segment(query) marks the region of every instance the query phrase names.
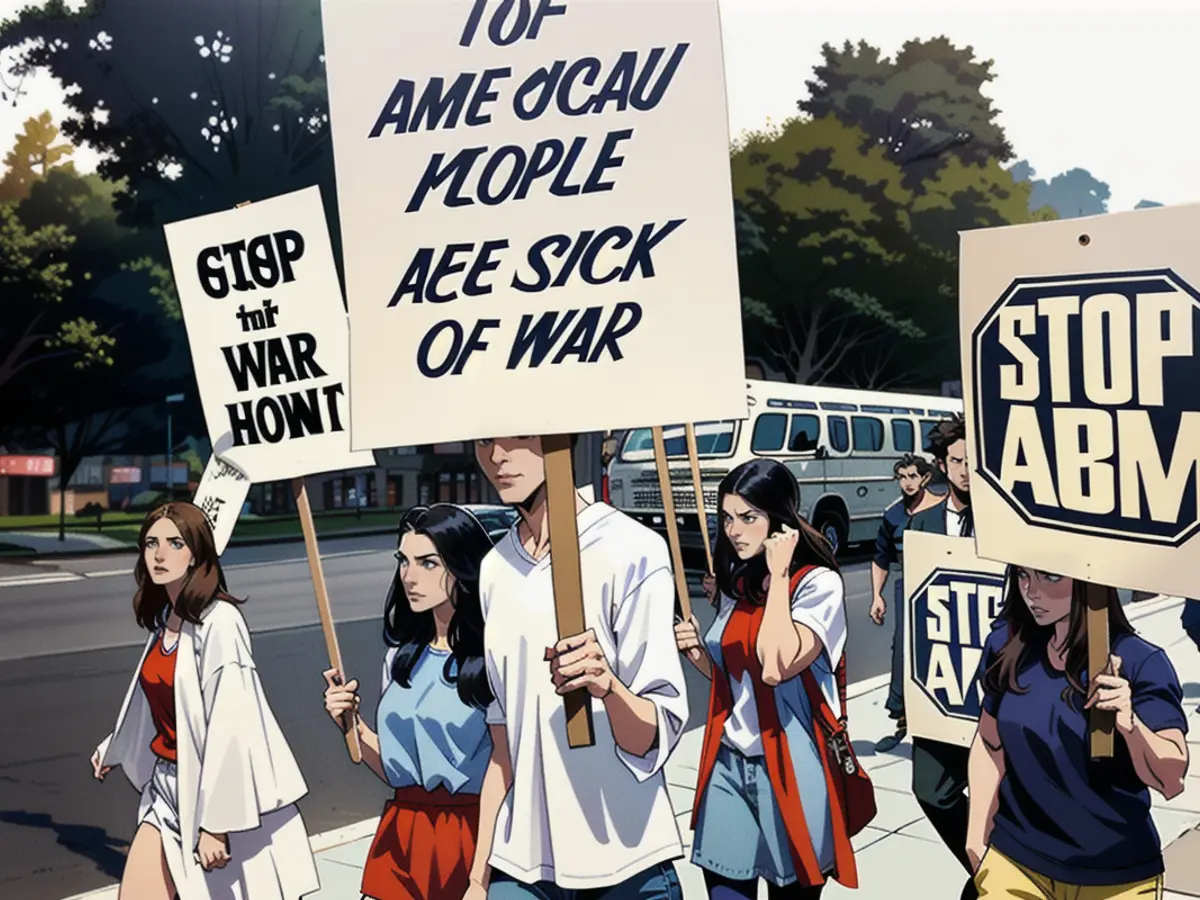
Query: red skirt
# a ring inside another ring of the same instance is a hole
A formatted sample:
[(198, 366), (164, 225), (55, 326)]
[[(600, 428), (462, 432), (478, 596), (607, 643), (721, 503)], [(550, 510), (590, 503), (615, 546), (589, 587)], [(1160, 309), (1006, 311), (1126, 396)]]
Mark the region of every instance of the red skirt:
[(394, 798), (387, 802), (364, 868), (362, 893), (373, 900), (460, 900), (469, 886), (478, 830), (479, 795), (454, 795), (441, 786), (431, 792), (419, 787), (396, 788)]

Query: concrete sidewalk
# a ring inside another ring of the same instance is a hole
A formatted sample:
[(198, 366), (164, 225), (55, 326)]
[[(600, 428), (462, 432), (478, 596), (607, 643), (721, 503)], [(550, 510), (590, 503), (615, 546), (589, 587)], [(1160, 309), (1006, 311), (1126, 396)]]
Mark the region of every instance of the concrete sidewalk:
[[(872, 743), (893, 729), (883, 705), (887, 690), (885, 678), (877, 678), (849, 688), (849, 725), (859, 757), (875, 784), (878, 813), (872, 824), (853, 840), (857, 855), (860, 886), (856, 892), (831, 882), (822, 896), (831, 900), (956, 900), (967, 877), (924, 818), (911, 791), (911, 746), (907, 741), (891, 754), (874, 755)], [(1168, 803), (1152, 791), (1154, 819), (1164, 845), (1167, 864), (1167, 900), (1200, 896), (1200, 774), (1189, 775), (1184, 793)], [(1160, 598), (1126, 607), (1134, 626), (1146, 639), (1166, 649), (1184, 687), (1191, 730), (1188, 737), (1193, 756), (1200, 755), (1200, 718), (1192, 706), (1200, 695), (1200, 655), (1179, 627), (1182, 599)], [(305, 900), (358, 900), (362, 866), (377, 824), (377, 819), (313, 838), (322, 887)], [(690, 820), (703, 732), (698, 727), (685, 734), (667, 766), (667, 782), (689, 860), (691, 846)], [(686, 859), (676, 863), (686, 900), (706, 900), (702, 873)], [(71, 899), (116, 900), (115, 887)]]

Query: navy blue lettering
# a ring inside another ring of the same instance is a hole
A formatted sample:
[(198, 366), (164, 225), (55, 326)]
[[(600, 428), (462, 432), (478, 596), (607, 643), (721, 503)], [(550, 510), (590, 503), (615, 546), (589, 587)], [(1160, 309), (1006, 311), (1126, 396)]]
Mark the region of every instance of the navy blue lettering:
[(506, 67), (485, 70), (468, 106), (464, 120), (467, 126), (474, 127), (490, 123), (491, 119), (490, 113), (480, 113), (480, 107), (486, 103), (491, 103), (498, 99), (500, 93), (492, 87), (494, 81), (511, 77), (511, 67)]
[(447, 245), (444, 250), (436, 267), (428, 283), (425, 294), (427, 300), (432, 303), (440, 303), (452, 301), (458, 297), (457, 292), (452, 290), (445, 294), (439, 293), (438, 288), (440, 281), (447, 276), (459, 274), (466, 269), (466, 261), (457, 262), (453, 259), (457, 254), (468, 253), (474, 248), (474, 243), (459, 243)]
[(485, 331), (499, 327), (501, 321), (497, 319), (481, 319), (476, 322), (471, 334), (467, 339), (462, 351), (459, 355), (451, 374), (456, 375), (461, 374), (468, 359), (476, 351), (482, 351), (488, 348), (488, 342), (481, 338)]
[(551, 272), (543, 257), (546, 250), (558, 259), (571, 248), (573, 243), (567, 235), (558, 234), (539, 239), (530, 248), (527, 254), (527, 262), (534, 272), (537, 280), (530, 282), (524, 282), (518, 273), (514, 275), (511, 285), (514, 289), (526, 293), (537, 293), (545, 290), (551, 283)]
[(672, 219), (655, 232), (655, 223), (648, 223), (642, 227), (621, 277), (622, 282), (630, 281), (636, 267), (643, 278), (653, 278), (655, 273), (651, 255), (651, 251), (687, 220), (685, 219)]
[[(526, 262), (533, 272), (533, 280), (524, 280), (519, 273), (514, 275), (511, 286), (521, 292), (532, 293), (565, 286), (577, 269), (586, 284), (598, 285), (617, 280), (623, 283), (638, 275), (646, 279), (656, 277), (652, 254), (656, 247), (684, 223), (687, 219), (674, 219), (660, 226), (648, 222), (637, 232), (625, 225), (609, 226), (598, 233), (588, 228), (573, 237), (561, 234), (544, 237), (533, 243), (526, 255)], [(630, 247), (625, 261), (604, 272), (596, 272), (598, 258), (607, 246), (616, 251)], [(552, 266), (546, 255), (562, 261), (561, 265)]]
[(573, 356), (580, 362), (596, 363), (605, 352), (615, 361), (625, 358), (618, 341), (637, 327), (643, 317), (641, 306), (634, 302), (621, 302), (614, 307), (597, 339), (597, 332), (604, 311), (603, 307), (590, 307), (585, 310), (571, 309), (564, 312), (547, 311), (535, 323), (533, 314), (523, 316), (507, 365), (508, 370), (514, 369), (523, 362), (527, 354), (529, 368), (537, 368), (565, 335), (572, 322), (574, 326), (551, 360), (551, 365), (556, 365)]
[[(624, 357), (617, 343), (618, 339), (633, 331), (640, 323), (643, 313), (639, 303), (628, 301), (617, 304), (597, 342), (594, 350), (587, 361), (592, 364), (598, 361), (602, 352), (607, 351), (615, 362), (620, 360)], [(622, 322), (622, 318), (625, 313), (629, 313), (629, 322)]]
[(460, 193), (467, 175), (475, 161), (487, 151), (487, 146), (460, 149), (446, 166), (441, 168), (446, 154), (440, 151), (432, 156), (422, 177), (418, 183), (405, 211), (409, 213), (419, 211), (428, 193), (438, 188), (449, 179), (451, 183), (449, 192), (443, 202), (444, 206), (453, 207), (472, 205), (473, 201), (469, 198), (462, 197)]
[[(463, 72), (458, 75), (449, 89), (445, 90), (445, 79), (439, 76), (430, 78), (414, 108), (413, 104), (416, 87), (413, 81), (404, 78), (398, 81), (369, 134), (370, 139), (379, 137), (388, 126), (393, 126), (393, 134), (412, 133), (421, 130), (451, 129), (455, 128), (466, 104), (476, 77), (475, 72)], [(480, 100), (477, 94), (474, 102), (476, 106)]]
[[(489, 23), (488, 36), (492, 43), (499, 46), (508, 46), (522, 38), (528, 26), (531, 15), (530, 0), (501, 0), (500, 6)], [(509, 19), (515, 5), (517, 7), (516, 16), (507, 34), (503, 31), (504, 22)]]
[(547, 311), (540, 316), (535, 325), (532, 313), (523, 315), (510, 355), (506, 368), (511, 371), (520, 364), (525, 356), (529, 353), (531, 369), (538, 367), (555, 344), (579, 313), (578, 309), (566, 310), (559, 321), (559, 311)]
[[(618, 144), (633, 137), (633, 129), (623, 129), (607, 134), (586, 176), (574, 183), (570, 183), (588, 139), (582, 136), (573, 138), (569, 149), (564, 149), (561, 139), (552, 138), (539, 142), (531, 155), (518, 145), (505, 145), (492, 150), (487, 147), (463, 148), (448, 163), (443, 152), (432, 156), (406, 208), (406, 212), (419, 211), (431, 192), (450, 182), (442, 202), (446, 207), (472, 206), (477, 200), (486, 205), (496, 205), (510, 199), (525, 199), (533, 183), (554, 173), (549, 188), (551, 195), (562, 197), (611, 191), (616, 182), (603, 180), (605, 171), (622, 167), (626, 158), (616, 153)], [(487, 154), (487, 159), (475, 185), (475, 196), (463, 192), (467, 179), (477, 161)], [(514, 161), (514, 169), (499, 189), (494, 189), (491, 182), (497, 171), (511, 157)]]
[(459, 43), (460, 46), (465, 47), (471, 46), (477, 31), (487, 4), (487, 0), (476, 0), (466, 22)]
[(405, 296), (411, 294), (413, 298), (413, 303), (420, 303), (424, 301), (425, 287), (433, 260), (434, 248), (420, 248), (417, 252), (401, 280), (388, 304), (388, 308), (398, 305)]
[(597, 256), (607, 242), (611, 241), (614, 250), (620, 250), (629, 244), (632, 239), (632, 233), (629, 228), (622, 226), (613, 226), (604, 230), (593, 240), (588, 243), (580, 265), (580, 276), (586, 284), (598, 285), (607, 283), (618, 277), (622, 271), (622, 266), (616, 264), (606, 275), (600, 276), (595, 275), (594, 268)]
[[(513, 107), (519, 119), (529, 121), (544, 114), (552, 100), (560, 114), (571, 117), (602, 114), (611, 111), (624, 112), (630, 107), (643, 113), (655, 109), (666, 94), (690, 46), (687, 42), (676, 45), (659, 72), (659, 65), (666, 53), (666, 47), (652, 48), (640, 66), (640, 51), (624, 51), (608, 71), (599, 89), (593, 89), (604, 70), (604, 65), (597, 57), (584, 57), (571, 62), (559, 60), (539, 68), (525, 78), (515, 93)], [(586, 96), (576, 97), (573, 93), (577, 87), (590, 89)]]
[[(526, 166), (527, 157), (523, 148), (518, 145), (507, 145), (498, 149), (485, 165), (481, 175), (478, 192), (480, 201), (487, 206), (499, 205), (508, 199), (521, 181), (523, 172)], [(512, 169), (499, 192), (493, 193), (491, 182), (500, 167), (510, 156), (512, 160)]]
[[(419, 345), (417, 357), (417, 365), (422, 374), (428, 378), (438, 378), (449, 372), (454, 365), (462, 349), (464, 334), (461, 324), (457, 320), (447, 319), (434, 325), (424, 337)], [(451, 347), (444, 360), (438, 366), (432, 366), (429, 361), (429, 355), (437, 338), (446, 330), (450, 330), (452, 340)]]
[(531, 23), (525, 38), (535, 40), (539, 35), (541, 26), (546, 18), (565, 15), (568, 7), (564, 4), (556, 3), (552, 0), (538, 0), (538, 5), (533, 14)]
[(490, 284), (483, 285), (479, 283), (479, 278), (486, 273), (494, 271), (499, 267), (500, 260), (492, 258), (494, 253), (508, 248), (509, 242), (506, 238), (484, 242), (465, 280), (462, 290), (464, 295), (473, 297), (486, 295), (491, 293), (494, 287)]

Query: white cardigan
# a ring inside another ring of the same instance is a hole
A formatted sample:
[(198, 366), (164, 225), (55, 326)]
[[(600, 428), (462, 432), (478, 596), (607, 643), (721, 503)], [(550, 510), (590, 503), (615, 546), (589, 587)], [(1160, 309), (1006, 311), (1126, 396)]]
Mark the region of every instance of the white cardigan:
[[(177, 740), (178, 800), (182, 846), (164, 838), (164, 851), (181, 900), (294, 900), (320, 887), (306, 830), (295, 804), (308, 790), (285, 738), (268, 705), (251, 654), (249, 630), (239, 609), (228, 601), (215, 601), (202, 613), (200, 625), (185, 622), (180, 631), (174, 682)], [(150, 805), (148, 786), (157, 760), (149, 745), (156, 734), (149, 706), (139, 681), (141, 662), (132, 679), (112, 733), (97, 748), (102, 766), (119, 767), (142, 794), (138, 820)], [(228, 835), (231, 859), (225, 868), (205, 873), (192, 858), (201, 831)], [(142, 662), (158, 637), (152, 634), (142, 654)]]

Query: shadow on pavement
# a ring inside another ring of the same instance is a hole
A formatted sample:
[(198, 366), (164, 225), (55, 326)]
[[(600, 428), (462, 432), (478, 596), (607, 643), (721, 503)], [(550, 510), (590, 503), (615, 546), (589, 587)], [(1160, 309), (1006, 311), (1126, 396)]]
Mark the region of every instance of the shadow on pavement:
[(129, 841), (112, 838), (104, 829), (95, 826), (61, 823), (44, 813), (34, 813), (21, 810), (0, 810), (0, 822), (28, 828), (46, 829), (55, 833), (58, 844), (72, 853), (92, 861), (100, 872), (114, 879), (120, 879), (124, 869)]

